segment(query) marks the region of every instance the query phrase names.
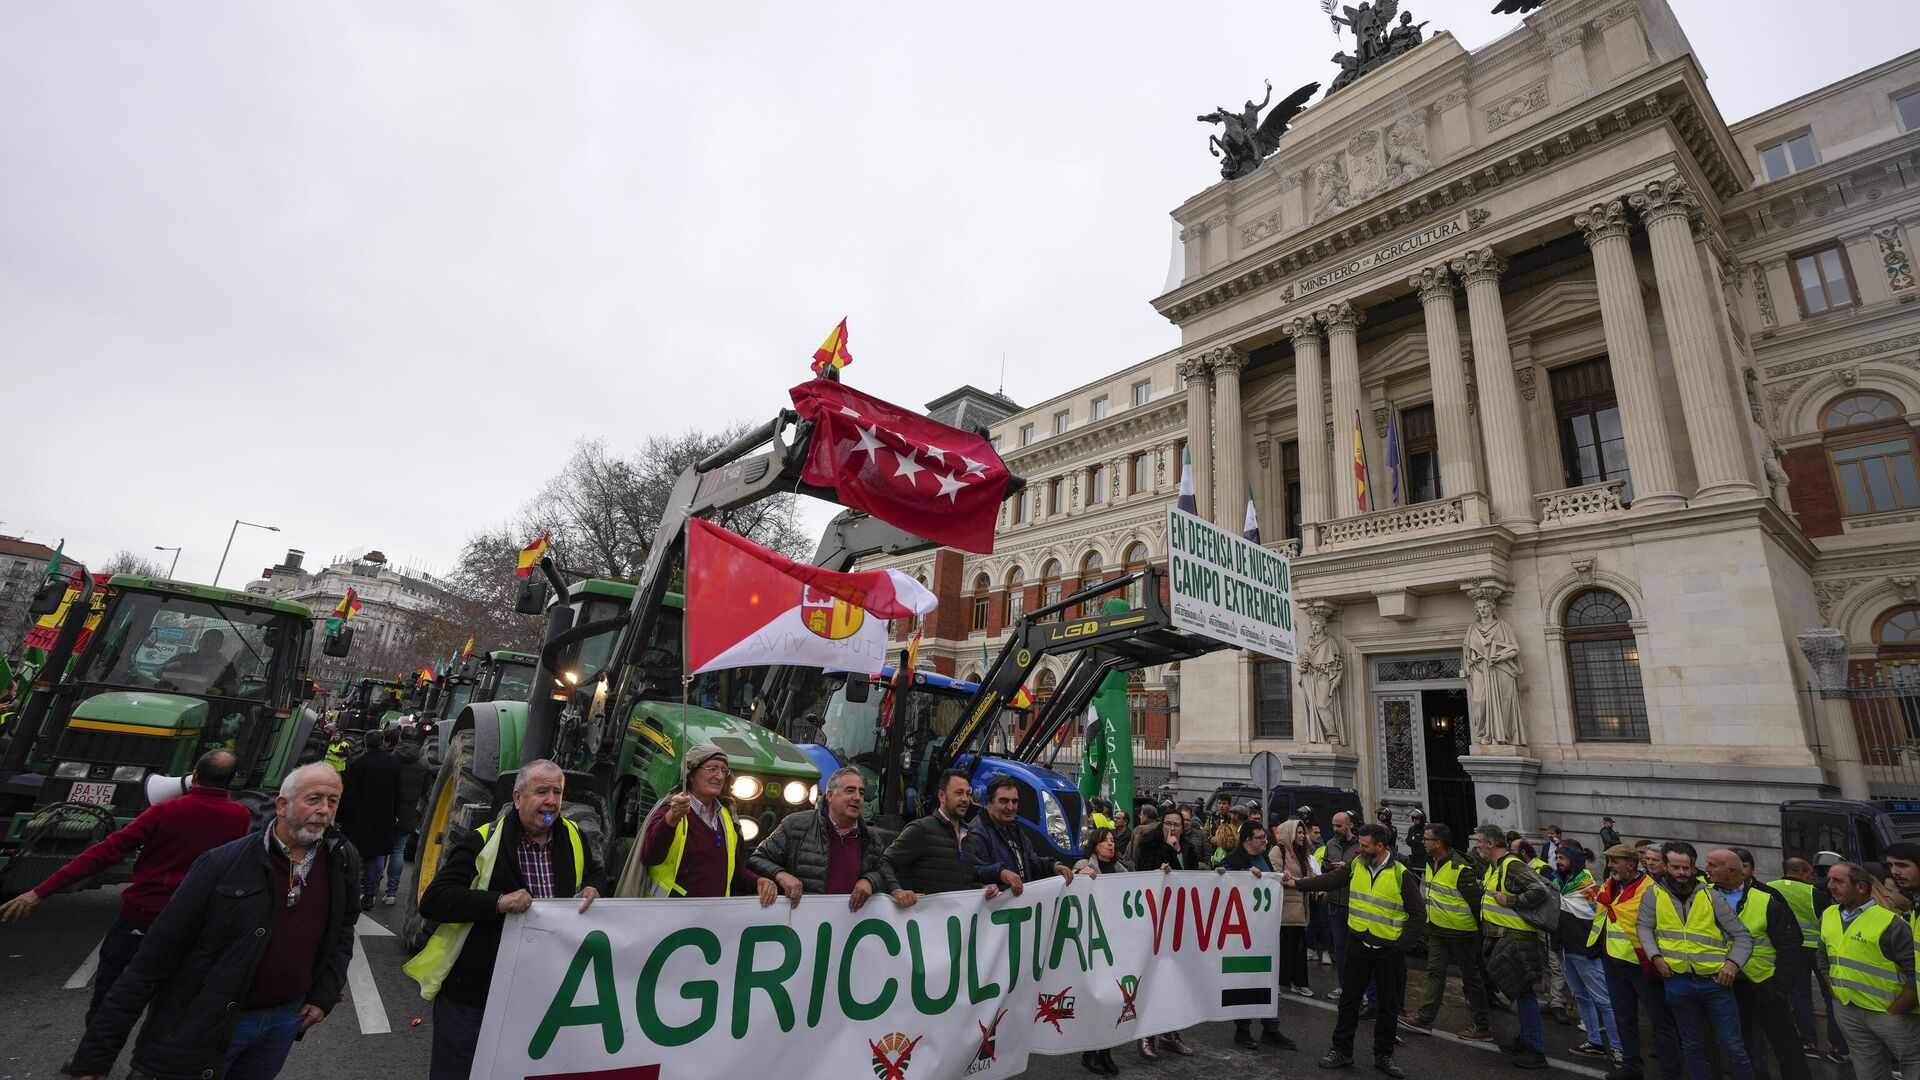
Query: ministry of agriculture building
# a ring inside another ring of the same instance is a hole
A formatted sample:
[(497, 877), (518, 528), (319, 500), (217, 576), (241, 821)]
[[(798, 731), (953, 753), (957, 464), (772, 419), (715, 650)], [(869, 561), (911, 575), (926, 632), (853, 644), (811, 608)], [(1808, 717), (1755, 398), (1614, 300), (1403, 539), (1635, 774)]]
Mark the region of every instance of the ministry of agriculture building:
[[(1912, 53), (1732, 125), (1719, 114), (1681, 25), (1664, 0), (1553, 0), (1471, 54), (1444, 31), (1312, 106), (1250, 175), (1217, 183), (1178, 206), (1185, 277), (1153, 305), (1181, 330), (1181, 347), (991, 424), (1004, 457), (1030, 488), (1004, 510), (994, 555), (900, 559), (936, 586), (944, 602), (926, 648), (948, 672), (976, 675), (1013, 618), (1092, 580), (1165, 559), (1165, 510), (1190, 450), (1201, 514), (1238, 531), (1251, 490), (1267, 545), (1290, 552), (1300, 606), (1324, 617), (1339, 654), (1333, 726), (1307, 722), (1298, 673), (1287, 663), (1233, 650), (1144, 675), (1141, 697), (1173, 702), (1171, 766), (1187, 796), (1246, 775), (1251, 752), (1275, 751), (1295, 780), (1357, 787), (1367, 805), (1422, 806), (1436, 820), (1561, 826), (1593, 846), (1602, 812), (1627, 835), (1703, 839), (1778, 852), (1779, 800), (1909, 790), (1903, 663), (1920, 651), (1920, 493), (1913, 428), (1920, 411), (1920, 307), (1912, 256), (1920, 199), (1920, 53)], [(1517, 643), (1517, 735), (1471, 725), (1465, 642), (1480, 602)], [(1890, 724), (1859, 702), (1820, 694), (1854, 677), (1894, 682)]]

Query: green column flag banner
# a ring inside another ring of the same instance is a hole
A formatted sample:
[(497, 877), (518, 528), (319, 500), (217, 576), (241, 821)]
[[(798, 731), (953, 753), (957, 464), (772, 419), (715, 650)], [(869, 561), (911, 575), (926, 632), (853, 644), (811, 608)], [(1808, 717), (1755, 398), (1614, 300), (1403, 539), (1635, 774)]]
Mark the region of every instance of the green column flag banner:
[[(1091, 799), (1104, 791), (1118, 807), (1131, 811), (1134, 797), (1133, 774), (1133, 737), (1128, 696), (1128, 681), (1126, 672), (1114, 671), (1105, 676), (1092, 700), (1092, 717), (1088, 722), (1078, 785), (1083, 799)], [(1128, 610), (1127, 602), (1116, 597), (1104, 601), (1102, 613), (1111, 614)]]
[(583, 914), (575, 901), (540, 901), (506, 920), (471, 1075), (476, 1080), (564, 1076), (574, 1080), (688, 1080), (778, 1072), (782, 1080), (952, 1080), (1019, 1075), (1034, 1055), (1101, 1049), (1206, 1021), (1275, 1017), (1281, 888), (1276, 875), (1146, 872), (1062, 881), (1054, 876), (988, 902), (975, 890), (926, 896), (906, 910), (879, 896), (851, 913), (843, 896), (819, 896), (763, 909), (756, 898), (655, 900), (601, 899)]

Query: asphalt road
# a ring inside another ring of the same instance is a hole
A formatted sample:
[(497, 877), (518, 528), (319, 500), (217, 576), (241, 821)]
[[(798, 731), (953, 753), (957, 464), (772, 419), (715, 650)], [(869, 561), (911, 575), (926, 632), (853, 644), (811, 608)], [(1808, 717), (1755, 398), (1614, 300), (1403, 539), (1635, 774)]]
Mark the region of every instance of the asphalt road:
[[(41, 905), (27, 922), (0, 926), (0, 1080), (54, 1080), (79, 1038), (90, 991), (91, 956), (117, 908), (117, 889), (59, 896)], [(395, 910), (382, 907), (362, 919), (362, 931), (346, 999), (296, 1047), (282, 1076), (292, 1080), (337, 1080), (342, 1076), (425, 1077), (431, 1048), (430, 1008), (400, 969), (407, 956), (386, 926)], [(1323, 997), (1305, 999), (1283, 996), (1282, 1028), (1302, 1045), (1298, 1051), (1242, 1050), (1233, 1046), (1231, 1024), (1204, 1024), (1187, 1035), (1197, 1055), (1144, 1062), (1130, 1048), (1114, 1052), (1124, 1073), (1178, 1080), (1220, 1080), (1223, 1070), (1286, 1078), (1327, 1077), (1314, 1063), (1328, 1046), (1335, 1013)], [(1448, 1035), (1431, 1037), (1405, 1034), (1398, 1061), (1414, 1077), (1459, 1077), (1490, 1070), (1493, 1075), (1519, 1075), (1490, 1044), (1468, 1043)], [(1605, 1072), (1593, 1060), (1567, 1052), (1584, 1039), (1577, 1029), (1548, 1021), (1549, 1062), (1562, 1073), (1597, 1078)], [(1046, 1080), (1087, 1077), (1076, 1056), (1037, 1059), (1025, 1075)], [(1451, 1032), (1465, 1026), (1467, 1019), (1454, 981), (1435, 1030)], [(1312, 986), (1318, 996), (1332, 989), (1332, 968), (1311, 965)], [(1496, 1012), (1493, 1023), (1499, 1040), (1511, 1038), (1518, 1028), (1512, 1014)], [(1814, 1080), (1844, 1080), (1851, 1070), (1815, 1062)], [(1371, 1022), (1363, 1023), (1359, 1041), (1363, 1054), (1354, 1077), (1375, 1076), (1365, 1055)], [(1409, 990), (1417, 997), (1423, 977), (1415, 972)], [(125, 1056), (114, 1076), (126, 1075)]]

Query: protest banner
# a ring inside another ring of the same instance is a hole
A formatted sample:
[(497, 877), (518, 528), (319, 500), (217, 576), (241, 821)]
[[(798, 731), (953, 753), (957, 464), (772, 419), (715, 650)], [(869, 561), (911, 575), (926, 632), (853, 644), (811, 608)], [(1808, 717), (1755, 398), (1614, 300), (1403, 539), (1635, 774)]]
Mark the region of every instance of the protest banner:
[(1287, 557), (1171, 505), (1168, 510), (1170, 608), (1174, 626), (1292, 663), (1296, 656), (1290, 564)]
[(542, 901), (506, 920), (473, 1069), (475, 1080), (567, 1077), (572, 1080), (680, 1080), (778, 1071), (783, 1080), (941, 1080), (1018, 1075), (1032, 1054), (1060, 1054), (1104, 1048), (1201, 1022), (1276, 1016), (1281, 887), (1277, 875), (1147, 872), (1036, 882), (987, 902), (977, 890), (928, 896), (905, 910), (881, 895), (851, 913), (843, 896), (813, 896), (763, 909), (757, 899), (600, 900), (582, 915), (573, 901)]

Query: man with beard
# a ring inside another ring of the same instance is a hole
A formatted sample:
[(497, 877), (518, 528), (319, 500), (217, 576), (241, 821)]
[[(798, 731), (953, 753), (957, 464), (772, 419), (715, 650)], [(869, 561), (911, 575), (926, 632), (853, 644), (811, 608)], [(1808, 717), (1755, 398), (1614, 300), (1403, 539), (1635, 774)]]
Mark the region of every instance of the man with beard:
[(1753, 1080), (1754, 1074), (1740, 1030), (1740, 1021), (1732, 987), (1741, 970), (1747, 966), (1753, 954), (1754, 938), (1731, 907), (1697, 877), (1694, 847), (1677, 840), (1665, 846), (1666, 877), (1655, 882), (1653, 892), (1640, 907), (1638, 930), (1640, 943), (1656, 973), (1665, 981), (1666, 999), (1680, 1033), (1683, 1054), (1692, 1080), (1709, 1080), (1709, 1042), (1718, 1042), (1721, 1066), (1736, 1080)]
[(284, 779), (275, 802), (276, 816), (262, 829), (213, 849), (197, 860), (151, 928), (135, 958), (95, 1012), (66, 1072), (86, 1080), (105, 1079), (142, 1009), (148, 1015), (132, 1054), (133, 1071), (153, 1077), (222, 1076), (239, 1080), (271, 1080), (281, 1069), (298, 1034), (323, 1021), (340, 998), (354, 944), (360, 862), (351, 845), (329, 831), (341, 796), (340, 776), (324, 763), (297, 768)]
[[(1801, 1040), (1803, 1056), (1810, 1059), (1822, 1057), (1836, 1064), (1847, 1064), (1850, 1060), (1845, 1036), (1839, 1027), (1830, 987), (1820, 980), (1816, 971), (1803, 971), (1790, 990), (1796, 1032)], [(1783, 862), (1784, 877), (1766, 883), (1789, 904), (1801, 929), (1804, 946), (1810, 954), (1819, 948), (1820, 917), (1833, 902), (1823, 878), (1817, 878), (1813, 864), (1804, 858), (1790, 857)], [(1815, 987), (1820, 991), (1829, 1047), (1824, 1056), (1819, 1052), (1812, 1003)]]
[[(974, 886), (975, 870), (968, 840), (975, 827), (970, 780), (965, 772), (949, 769), (940, 776), (936, 793), (938, 802), (934, 811), (905, 825), (883, 856), (902, 889), (919, 895), (966, 890)], [(988, 884), (984, 892), (989, 900), (999, 895), (998, 884)]]

